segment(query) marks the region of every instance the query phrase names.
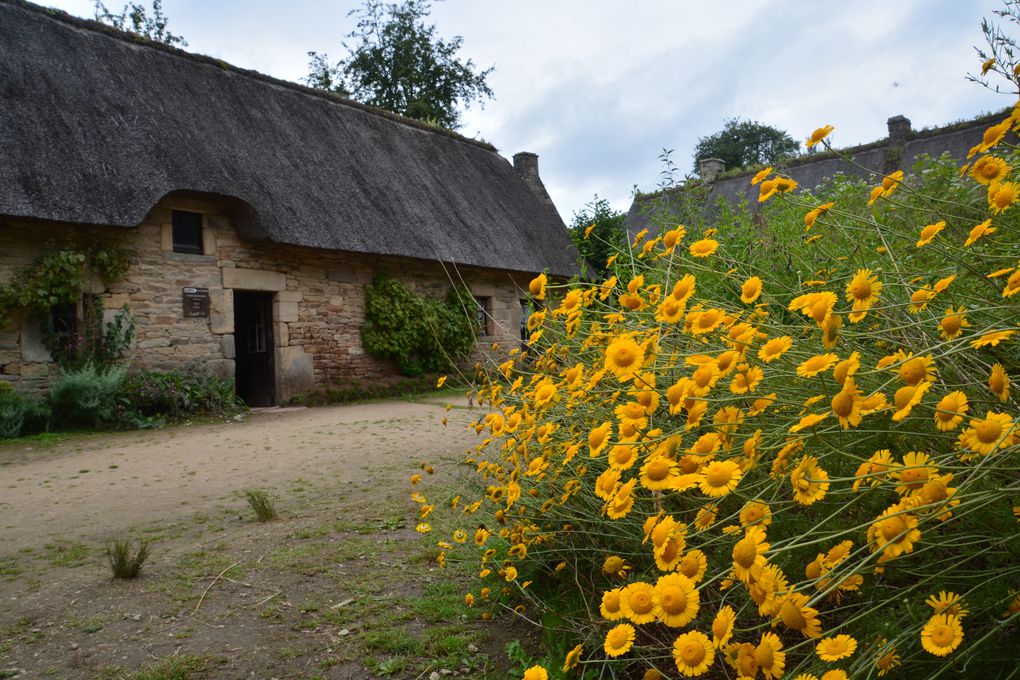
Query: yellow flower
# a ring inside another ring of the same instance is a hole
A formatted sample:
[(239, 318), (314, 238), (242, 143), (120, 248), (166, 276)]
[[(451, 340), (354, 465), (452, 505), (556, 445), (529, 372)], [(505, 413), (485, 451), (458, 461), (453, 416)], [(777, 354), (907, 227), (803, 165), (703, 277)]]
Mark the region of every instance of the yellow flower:
[(606, 510), (606, 514), (609, 518), (614, 520), (623, 518), (630, 512), (633, 507), (635, 500), (632, 493), (637, 481), (635, 477), (620, 485), (612, 499), (607, 502)]
[(739, 464), (732, 460), (712, 461), (704, 468), (703, 475), (699, 487), (703, 494), (710, 497), (722, 497), (735, 489), (741, 478), (742, 473)]
[(981, 70), (981, 76), (985, 76), (988, 72), (988, 71), (992, 69), (996, 63), (996, 58), (991, 58), (986, 60), (982, 63)]
[(930, 382), (934, 380), (936, 372), (932, 355), (914, 357), (909, 353), (900, 352), (896, 355), (902, 359), (899, 368), (899, 376), (904, 383), (908, 385), (916, 385), (922, 381), (926, 381)]
[(816, 145), (824, 140), (835, 128), (829, 124), (815, 130), (811, 135), (806, 142), (806, 148), (812, 148)]
[(624, 614), (632, 623), (639, 624), (649, 623), (655, 619), (653, 595), (656, 589), (650, 584), (641, 582), (634, 582), (624, 588), (621, 594), (621, 608)]
[(626, 381), (632, 378), (635, 373), (640, 370), (644, 362), (645, 354), (643, 347), (629, 337), (620, 337), (613, 341), (605, 351), (605, 368), (613, 373), (622, 381)]
[(1008, 445), (1010, 440), (1009, 436), (1013, 429), (1013, 422), (1010, 414), (988, 411), (983, 419), (975, 418), (970, 420), (970, 427), (960, 436), (960, 443), (968, 449), (980, 455), (988, 455), (998, 448)]
[(548, 680), (549, 676), (547, 671), (543, 666), (536, 665), (527, 669), (524, 674), (522, 680)]
[(939, 222), (927, 225), (922, 229), (919, 235), (919, 239), (916, 244), (916, 247), (920, 248), (932, 242), (933, 239), (944, 229), (946, 225), (945, 221), (939, 221)]
[(829, 416), (828, 412), (819, 414), (815, 413), (803, 415), (796, 424), (790, 427), (789, 432), (795, 433), (812, 428), (824, 420)]
[(904, 513), (900, 505), (893, 505), (883, 512), (876, 522), (869, 528), (869, 539), (873, 540), (872, 551), (879, 551), (883, 553), (880, 561), (888, 560), (913, 551), (914, 545), (921, 536), (921, 532), (918, 528), (918, 519), (912, 515)]
[(615, 657), (620, 656), (626, 653), (632, 648), (636, 633), (635, 629), (629, 624), (624, 623), (616, 626), (609, 631), (606, 636), (603, 647), (607, 655), (611, 657)]
[(849, 316), (851, 322), (856, 323), (860, 321), (866, 316), (867, 312), (878, 300), (883, 285), (870, 269), (859, 269), (847, 285), (845, 293), (846, 300), (854, 305)]
[(793, 341), (791, 337), (787, 336), (781, 336), (769, 340), (761, 347), (758, 353), (758, 357), (767, 363), (774, 361), (779, 358), (792, 347)]
[(814, 225), (819, 217), (820, 217), (833, 207), (835, 206), (835, 203), (829, 202), (816, 207), (804, 215), (805, 231), (810, 230)]
[(741, 300), (746, 304), (751, 304), (757, 300), (761, 295), (763, 286), (760, 277), (756, 276), (752, 276), (742, 284), (741, 293)]
[(578, 644), (566, 655), (562, 669), (563, 672), (567, 672), (576, 667), (583, 652), (583, 645)]
[(758, 525), (746, 527), (744, 536), (734, 546), (732, 553), (734, 574), (746, 583), (752, 581), (760, 574), (766, 563), (765, 553), (770, 547), (766, 540), (765, 531)]
[(592, 232), (593, 232), (597, 225), (596, 223), (593, 223), (587, 227), (584, 232), (584, 239), (588, 239)]
[(975, 148), (978, 153), (983, 153), (998, 144), (1009, 130), (1013, 122), (1011, 118), (1007, 118), (1001, 122), (986, 129), (982, 136), (982, 140)]
[(682, 627), (691, 622), (698, 613), (700, 604), (699, 594), (692, 581), (680, 573), (675, 572), (660, 576), (652, 592), (654, 617), (666, 625), (672, 627)]
[(913, 451), (903, 455), (903, 463), (892, 475), (898, 483), (896, 489), (897, 493), (904, 494), (922, 488), (929, 477), (937, 472), (937, 468), (928, 465), (930, 457), (927, 453)]
[(1015, 202), (1020, 198), (1020, 184), (1013, 182), (1001, 182), (989, 186), (988, 195), (989, 208), (993, 214), (1001, 214)]
[(946, 311), (945, 315), (939, 324), (941, 337), (946, 340), (952, 340), (958, 337), (962, 334), (962, 329), (971, 326), (965, 315), (966, 310), (963, 306), (956, 308), (950, 306)]
[(603, 572), (607, 575), (619, 578), (625, 578), (627, 574), (632, 568), (630, 564), (624, 559), (615, 555), (611, 555), (605, 559), (603, 566)]
[(773, 179), (762, 181), (759, 187), (759, 193), (758, 202), (763, 202), (767, 200), (777, 193), (781, 192), (786, 193), (790, 192), (797, 188), (798, 184), (793, 179), (782, 177), (777, 177)]
[(714, 618), (711, 627), (713, 635), (713, 646), (717, 649), (722, 648), (729, 640), (732, 635), (736, 616), (734, 610), (729, 604), (720, 609)]
[(938, 596), (934, 595), (929, 596), (925, 602), (934, 609), (934, 615), (943, 614), (948, 614), (963, 619), (969, 612), (963, 607), (961, 595), (952, 592), (940, 591)]
[(673, 657), (678, 671), (685, 677), (696, 677), (705, 673), (714, 661), (715, 651), (708, 637), (699, 631), (693, 630), (678, 636), (673, 645)]
[(803, 377), (815, 377), (820, 373), (827, 370), (834, 364), (839, 361), (837, 354), (828, 353), (814, 356), (806, 360), (799, 365), (796, 370), (797, 374)]
[(621, 619), (625, 616), (622, 609), (622, 604), (621, 589), (612, 589), (603, 593), (600, 606), (600, 613), (606, 619), (611, 621)]
[(998, 397), (1001, 402), (1005, 402), (1008, 400), (1011, 384), (1010, 378), (1006, 372), (1004, 366), (1000, 363), (995, 363), (992, 367), (988, 382), (989, 389)]
[(750, 501), (744, 505), (739, 514), (739, 520), (742, 526), (759, 525), (763, 527), (769, 526), (772, 521), (771, 509), (766, 502), (754, 500), (756, 501)]
[(976, 161), (970, 169), (969, 174), (979, 183), (985, 185), (991, 185), (1002, 181), (1009, 173), (1011, 169), (1003, 159), (991, 156), (983, 156)]
[(900, 422), (908, 416), (914, 406), (918, 404), (923, 396), (931, 386), (930, 382), (923, 381), (915, 385), (907, 385), (897, 390), (893, 398), (893, 403), (896, 410), (891, 419), (895, 422)]
[(807, 606), (808, 596), (802, 593), (790, 592), (782, 599), (779, 610), (779, 617), (785, 626), (794, 630), (798, 630), (807, 637), (819, 637), (821, 633), (821, 624), (817, 617), (817, 610)]
[(672, 290), (671, 295), (673, 297), (682, 304), (686, 302), (692, 296), (695, 291), (696, 285), (696, 278), (691, 274), (685, 274), (682, 278), (677, 281)]
[(716, 252), (719, 246), (719, 242), (710, 238), (706, 238), (693, 242), (689, 247), (689, 252), (694, 257), (703, 258), (708, 257)]
[(810, 456), (803, 456), (790, 476), (795, 500), (804, 505), (810, 505), (824, 497), (829, 488), (828, 475), (826, 471), (818, 466), (817, 458)]
[(963, 628), (958, 617), (945, 614), (935, 614), (921, 631), (921, 640), (923, 648), (933, 655), (941, 657), (950, 654), (961, 644), (963, 637)]
[(941, 431), (950, 431), (956, 429), (963, 419), (969, 408), (967, 397), (962, 391), (954, 391), (944, 396), (938, 403), (934, 416), (936, 427)]
[(991, 226), (991, 218), (974, 226), (970, 231), (968, 237), (964, 243), (964, 247), (969, 247), (983, 237), (991, 234), (997, 231), (996, 227)]
[(782, 643), (779, 637), (773, 633), (765, 633), (753, 651), (753, 659), (767, 680), (773, 680), (782, 676), (785, 668), (785, 654), (782, 650)]
[(773, 168), (770, 166), (761, 170), (757, 173), (754, 176), (751, 180), (751, 185), (756, 185), (762, 182), (767, 176), (773, 172)]
[(694, 583), (700, 582), (703, 578), (707, 570), (707, 557), (701, 550), (693, 549), (684, 555), (677, 567), (677, 572), (684, 575)]
[(653, 455), (640, 469), (640, 480), (643, 487), (655, 491), (671, 489), (679, 473), (677, 463), (664, 455)]
[(544, 273), (540, 274), (529, 282), (529, 291), (536, 300), (544, 300), (546, 292), (547, 277)]
[(1008, 278), (1002, 294), (1002, 298), (1008, 298), (1013, 296), (1020, 292), (1020, 269), (1016, 269)]
[(860, 424), (862, 417), (862, 408), (863, 400), (853, 378), (848, 378), (844, 383), (840, 392), (832, 397), (830, 404), (833, 414), (837, 417), (842, 428), (855, 427)]
[(897, 652), (895, 646), (889, 644), (887, 640), (883, 639), (877, 643), (878, 652), (873, 663), (878, 671), (878, 677), (883, 677), (893, 669), (901, 664), (901, 658)]
[(926, 287), (922, 287), (911, 294), (908, 310), (911, 314), (917, 314), (924, 310), (927, 305), (936, 295), (935, 291)]
[(1016, 330), (1004, 330), (985, 333), (971, 341), (971, 346), (976, 349), (987, 346), (995, 346), (1004, 341), (1008, 340), (1012, 335), (1016, 333)]

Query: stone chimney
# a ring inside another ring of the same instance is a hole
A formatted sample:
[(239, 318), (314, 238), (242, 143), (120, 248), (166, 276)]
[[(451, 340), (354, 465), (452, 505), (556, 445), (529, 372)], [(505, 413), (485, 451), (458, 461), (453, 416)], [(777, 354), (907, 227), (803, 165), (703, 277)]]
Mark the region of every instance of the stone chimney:
[(887, 119), (888, 136), (891, 144), (899, 146), (903, 145), (912, 131), (911, 125), (911, 121), (902, 115), (897, 115)]
[(715, 158), (706, 158), (699, 160), (699, 175), (703, 182), (708, 183), (715, 181), (725, 170), (725, 161)]
[(555, 215), (558, 221), (563, 221), (542, 182), (539, 175), (538, 164), (538, 155), (531, 152), (518, 152), (513, 157), (513, 163), (516, 172), (521, 178), (540, 202)]

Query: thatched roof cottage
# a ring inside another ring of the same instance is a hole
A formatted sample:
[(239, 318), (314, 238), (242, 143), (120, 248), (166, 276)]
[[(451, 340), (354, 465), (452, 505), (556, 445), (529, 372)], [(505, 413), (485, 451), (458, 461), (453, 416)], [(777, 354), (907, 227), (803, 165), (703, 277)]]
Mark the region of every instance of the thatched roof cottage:
[[(512, 166), (492, 146), (328, 94), (159, 44), (19, 0), (0, 0), (0, 282), (38, 255), (45, 242), (76, 234), (124, 244), (134, 253), (131, 268), (124, 280), (99, 290), (109, 311), (128, 303), (137, 325), (136, 362), (148, 367), (177, 367), (198, 363), (238, 378), (239, 386), (261, 379), (265, 384), (246, 396), (254, 403), (278, 403), (315, 386), (382, 375), (391, 368), (365, 354), (359, 338), (365, 287), (378, 272), (392, 273), (416, 290), (441, 295), (454, 280), (466, 282), (486, 313), (484, 340), (517, 341), (526, 282), (539, 271), (566, 277), (576, 272), (576, 252), (539, 178), (535, 154), (517, 154)], [(0, 331), (0, 378), (11, 381), (37, 378), (50, 368), (30, 318)], [(261, 378), (241, 374), (256, 365), (248, 350), (265, 352)]]

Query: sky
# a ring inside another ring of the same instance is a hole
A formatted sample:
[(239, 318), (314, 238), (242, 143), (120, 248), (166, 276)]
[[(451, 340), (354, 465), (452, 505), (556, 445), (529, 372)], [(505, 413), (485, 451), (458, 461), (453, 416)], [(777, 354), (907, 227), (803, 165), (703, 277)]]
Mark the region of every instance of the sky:
[[(916, 129), (942, 125), (1013, 105), (1015, 96), (994, 93), (965, 79), (981, 68), (974, 47), (984, 45), (979, 22), (1003, 6), (1001, 0), (736, 0), (721, 2), (676, 0), (447, 0), (433, 5), (431, 19), (441, 37), (463, 36), (461, 55), (481, 69), (496, 66), (488, 80), (496, 98), (464, 112), (461, 134), (490, 142), (508, 159), (519, 150), (538, 153), (540, 175), (565, 222), (598, 195), (625, 212), (636, 188), (652, 191), (660, 184), (665, 150), (681, 173), (691, 172), (697, 139), (718, 132), (728, 118), (752, 119), (787, 131), (796, 139), (804, 141), (817, 126), (834, 125), (831, 141), (839, 148), (886, 137), (886, 119), (905, 114)], [(308, 71), (308, 50), (343, 57), (341, 42), (355, 24), (348, 14), (360, 1), (287, 0), (162, 0), (170, 30), (189, 41), (187, 49), (286, 80), (300, 81)], [(41, 0), (46, 4), (90, 19), (94, 14), (93, 0)], [(106, 4), (112, 11), (122, 6), (115, 0)]]

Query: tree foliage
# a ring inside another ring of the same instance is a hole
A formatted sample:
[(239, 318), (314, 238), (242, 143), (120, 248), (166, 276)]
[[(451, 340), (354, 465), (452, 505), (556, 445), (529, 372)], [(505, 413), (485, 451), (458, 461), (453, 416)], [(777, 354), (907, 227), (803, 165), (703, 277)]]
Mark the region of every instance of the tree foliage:
[[(605, 275), (607, 258), (622, 246), (625, 240), (624, 214), (613, 209), (605, 198), (596, 196), (580, 210), (575, 212), (570, 227), (570, 235), (576, 247), (588, 265), (600, 278)], [(585, 237), (589, 227), (593, 228)]]
[(784, 157), (794, 155), (799, 151), (799, 144), (787, 132), (759, 122), (736, 118), (726, 120), (721, 131), (706, 137), (700, 137), (696, 146), (694, 160), (696, 170), (700, 160), (708, 158), (717, 158), (723, 160), (728, 168), (741, 168), (757, 164), (766, 165), (776, 163)]
[(120, 13), (112, 13), (101, 0), (95, 0), (95, 7), (94, 16), (95, 20), (111, 26), (116, 29), (140, 35), (153, 41), (173, 46), (184, 47), (188, 44), (184, 38), (171, 32), (167, 29), (168, 19), (163, 12), (162, 5), (162, 0), (152, 0), (151, 15), (144, 5), (136, 3), (125, 4)]
[(357, 18), (357, 27), (346, 37), (355, 41), (353, 46), (342, 43), (350, 56), (333, 64), (325, 53), (309, 52), (309, 74), (304, 80), (309, 86), (334, 92), (409, 117), (453, 129), (460, 126), (460, 107), (492, 98), (493, 94), (486, 81), (493, 67), (477, 72), (471, 59), (461, 60), (456, 56), (464, 41), (460, 35), (446, 41), (438, 36), (435, 26), (425, 22), (431, 10), (430, 0), (404, 0), (399, 3), (385, 3), (380, 0), (365, 0), (364, 6), (349, 13)]

